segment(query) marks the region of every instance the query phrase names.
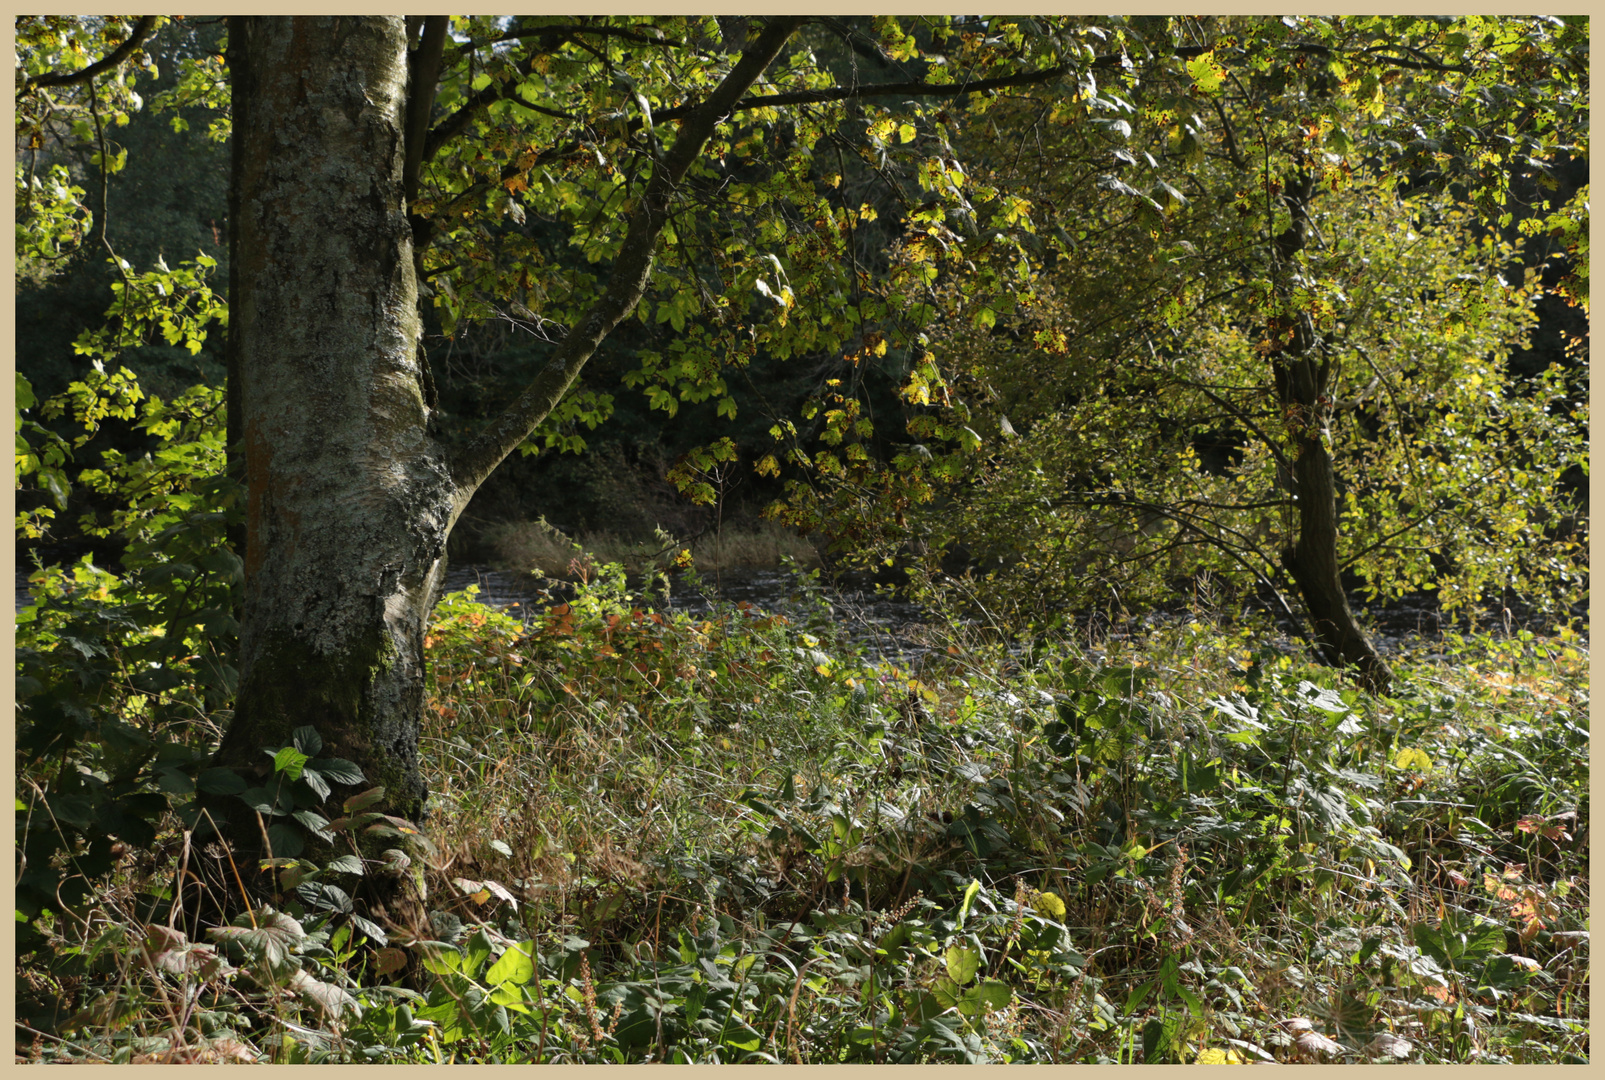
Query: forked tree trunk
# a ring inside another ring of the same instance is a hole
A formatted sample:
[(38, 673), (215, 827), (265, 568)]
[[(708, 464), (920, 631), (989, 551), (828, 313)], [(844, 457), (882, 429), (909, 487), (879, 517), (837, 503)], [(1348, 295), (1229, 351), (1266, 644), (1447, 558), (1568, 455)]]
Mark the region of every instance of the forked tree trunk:
[[(451, 528), (477, 486), (559, 401), (599, 342), (632, 310), (644, 291), (674, 188), (719, 122), (779, 51), (799, 20), (774, 19), (717, 90), (689, 118), (646, 187), (605, 290), (538, 378), (486, 432), (453, 458), (433, 435), (425, 389), (413, 240), (405, 193), (408, 121), (408, 40), (402, 17), (233, 18), (230, 49), (235, 144), (231, 226), (230, 396), (244, 457), (247, 495), (244, 597), (236, 709), (216, 761), (262, 779), (272, 770), (263, 748), (286, 745), (297, 726), (315, 727), (329, 755), (355, 761), (371, 786), (384, 785), (389, 813), (417, 820), (427, 792), (418, 746), (424, 694), (424, 627)], [(257, 842), (256, 824), (236, 822), (232, 839), (248, 849)]]
[[(1328, 663), (1356, 668), (1364, 685), (1375, 692), (1386, 692), (1393, 673), (1356, 621), (1342, 584), (1338, 548), (1338, 501), (1333, 463), (1324, 439), (1331, 411), (1328, 387), (1332, 366), (1307, 312), (1287, 314), (1270, 331), (1269, 338), (1277, 346), (1272, 358), (1277, 395), (1293, 444), (1292, 479), (1298, 512), (1298, 535), (1282, 550), (1282, 562), (1298, 587), (1310, 617), (1313, 632)], [(1306, 174), (1287, 184), (1285, 198), (1293, 216), (1290, 228), (1275, 240), (1279, 279), (1285, 283), (1294, 258), (1306, 243), (1307, 205), (1313, 189), (1312, 179)], [(1292, 290), (1282, 288), (1283, 298)]]

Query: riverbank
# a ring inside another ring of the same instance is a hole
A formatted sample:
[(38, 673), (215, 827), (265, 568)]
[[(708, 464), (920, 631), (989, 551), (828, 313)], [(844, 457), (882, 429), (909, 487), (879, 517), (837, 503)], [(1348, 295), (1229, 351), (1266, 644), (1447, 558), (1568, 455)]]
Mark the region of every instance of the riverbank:
[(759, 520), (708, 527), (692, 536), (678, 537), (659, 529), (652, 537), (633, 537), (611, 532), (587, 531), (574, 534), (541, 518), (531, 522), (506, 522), (487, 527), (479, 543), (491, 555), (489, 561), (504, 571), (556, 577), (578, 577), (586, 565), (620, 564), (632, 575), (694, 563), (701, 573), (779, 568), (789, 560), (808, 570), (823, 565), (821, 553), (812, 541), (777, 523)]

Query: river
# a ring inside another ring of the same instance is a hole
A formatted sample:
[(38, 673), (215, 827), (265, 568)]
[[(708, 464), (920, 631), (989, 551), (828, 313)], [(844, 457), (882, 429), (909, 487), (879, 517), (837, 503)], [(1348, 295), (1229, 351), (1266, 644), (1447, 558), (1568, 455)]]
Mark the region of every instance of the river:
[[(716, 596), (728, 603), (748, 602), (758, 608), (806, 617), (814, 611), (872, 655), (902, 663), (911, 663), (933, 647), (921, 626), (924, 613), (918, 604), (877, 594), (867, 581), (849, 578), (834, 586), (822, 585), (813, 599), (806, 598), (797, 578), (782, 569), (741, 569), (706, 575), (697, 588), (681, 575), (670, 584), (669, 609), (697, 613), (709, 611)], [(1381, 653), (1389, 656), (1407, 648), (1420, 656), (1423, 648), (1447, 628), (1431, 596), (1421, 595), (1365, 609), (1360, 616)], [(543, 598), (540, 579), (504, 572), (485, 565), (466, 565), (449, 568), (446, 583), (447, 592), (478, 584), (480, 602), (528, 619), (564, 593), (563, 586)], [(1112, 626), (1085, 617), (1076, 621), (1094, 655), (1101, 652), (1094, 642), (1100, 637), (1140, 637), (1176, 620), (1191, 618), (1189, 611), (1155, 612)], [(1481, 614), (1481, 626), (1509, 631), (1526, 628), (1540, 635), (1553, 632), (1554, 618), (1541, 618), (1520, 610), (1508, 613), (1499, 607)], [(29, 602), (26, 570), (16, 572), (16, 597), (19, 610)], [(1288, 634), (1278, 632), (1266, 643), (1292, 652), (1300, 648)], [(1578, 647), (1587, 648), (1586, 632)]]

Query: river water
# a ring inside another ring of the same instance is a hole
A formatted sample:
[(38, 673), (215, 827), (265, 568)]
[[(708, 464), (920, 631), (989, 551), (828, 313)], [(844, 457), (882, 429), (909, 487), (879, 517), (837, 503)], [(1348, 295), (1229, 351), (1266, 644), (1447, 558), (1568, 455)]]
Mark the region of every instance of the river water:
[[(850, 639), (883, 659), (908, 662), (932, 650), (932, 637), (921, 625), (926, 613), (916, 604), (878, 594), (868, 581), (849, 577), (833, 586), (823, 586), (817, 596), (829, 606), (829, 620)], [(745, 601), (767, 611), (806, 612), (810, 608), (796, 577), (783, 570), (726, 570), (718, 581), (708, 574), (696, 589), (682, 579), (671, 584), (669, 608), (697, 613), (710, 609), (716, 597), (730, 603)], [(1430, 645), (1446, 630), (1470, 628), (1463, 616), (1452, 621), (1442, 616), (1432, 596), (1418, 595), (1360, 610), (1359, 617), (1380, 653), (1391, 656), (1407, 650), (1428, 660), (1434, 659)], [(543, 609), (538, 579), (505, 573), (486, 566), (466, 566), (448, 570), (447, 592), (477, 583), (481, 602), (530, 618)], [(1100, 616), (1079, 616), (1074, 622), (1092, 654), (1101, 655), (1098, 639), (1142, 637), (1166, 624), (1193, 619), (1190, 611), (1158, 611), (1111, 624)], [(1555, 618), (1542, 618), (1516, 606), (1513, 610), (1497, 607), (1481, 612), (1478, 623), (1483, 629), (1553, 633)], [(1290, 652), (1303, 649), (1291, 635), (1279, 630), (1262, 643)], [(1573, 612), (1587, 620), (1585, 608)], [(1586, 633), (1578, 645), (1587, 648)]]
[[(807, 587), (789, 571), (769, 569), (740, 569), (705, 575), (698, 584), (678, 575), (671, 583), (668, 608), (696, 614), (709, 611), (717, 600), (732, 603), (746, 602), (766, 611), (785, 613), (797, 619), (823, 619), (873, 656), (908, 664), (934, 647), (922, 624), (923, 610), (914, 603), (877, 594), (870, 582), (848, 578), (833, 585)], [(449, 567), (446, 583), (447, 592), (478, 585), (478, 601), (528, 620), (569, 594), (565, 585), (543, 590), (543, 579), (507, 573), (482, 564)], [(1430, 596), (1418, 596), (1363, 611), (1360, 617), (1381, 653), (1389, 655), (1408, 649), (1431, 660), (1430, 642), (1447, 628)], [(1188, 611), (1157, 612), (1110, 625), (1104, 620), (1080, 618), (1076, 622), (1092, 653), (1100, 653), (1096, 639), (1141, 637), (1171, 622), (1192, 618)], [(1526, 628), (1543, 635), (1553, 631), (1555, 620), (1497, 608), (1481, 614), (1481, 627), (1511, 631)], [(16, 574), (16, 597), (19, 610), (29, 602), (26, 570)], [(1277, 633), (1264, 643), (1291, 652), (1301, 647), (1286, 633)], [(1578, 645), (1587, 648), (1586, 634)]]
[[(870, 584), (850, 582), (835, 587), (821, 586), (809, 591), (796, 576), (785, 570), (744, 568), (705, 574), (696, 584), (679, 574), (671, 579), (667, 608), (699, 615), (711, 610), (717, 601), (732, 604), (746, 602), (762, 610), (804, 618), (811, 616), (823, 618), (869, 652), (886, 659), (907, 661), (929, 650), (918, 630), (923, 614), (918, 604), (877, 594)], [(543, 596), (543, 579), (507, 573), (485, 566), (449, 567), (445, 591), (458, 591), (469, 585), (479, 585), (478, 600), (528, 620), (568, 594), (568, 588), (559, 585)], [(661, 596), (653, 598), (652, 606), (662, 607)]]

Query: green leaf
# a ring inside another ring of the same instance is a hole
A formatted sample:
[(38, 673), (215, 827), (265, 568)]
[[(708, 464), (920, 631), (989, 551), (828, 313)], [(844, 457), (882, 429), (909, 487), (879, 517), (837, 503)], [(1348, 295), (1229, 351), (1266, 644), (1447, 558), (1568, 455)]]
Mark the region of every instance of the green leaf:
[(287, 984), (289, 988), (315, 1007), (327, 1017), (336, 1020), (349, 1013), (355, 1019), (361, 1019), (362, 1009), (356, 998), (338, 985), (316, 979), (303, 970), (297, 969), (291, 973)]
[(388, 945), (388, 936), (381, 926), (362, 916), (351, 912), (349, 916), (352, 925), (374, 942), (382, 946)]
[(309, 767), (304, 767), (299, 780), (306, 783), (316, 795), (319, 800), (328, 799), (331, 789), (323, 775), (316, 769)]
[(310, 758), (316, 755), (323, 748), (323, 741), (315, 729), (310, 726), (302, 726), (295, 729), (292, 735), (292, 741), (295, 747)]
[(981, 890), (981, 885), (978, 880), (973, 879), (967, 887), (958, 914), (958, 921), (961, 926), (966, 918), (974, 900)]
[(1225, 70), (1216, 61), (1212, 50), (1186, 62), (1186, 70), (1197, 88), (1208, 94), (1213, 94), (1219, 90), (1226, 76)]
[(981, 956), (977, 950), (968, 946), (954, 945), (947, 949), (945, 955), (946, 970), (955, 983), (962, 986), (974, 978), (981, 965)]
[(444, 976), (455, 974), (461, 970), (463, 957), (457, 949), (447, 949), (435, 950), (426, 948), (422, 958), (423, 967), (432, 974)]
[(246, 789), (246, 780), (232, 769), (202, 769), (196, 779), (196, 786), (208, 794), (238, 794)]
[(1012, 999), (1012, 992), (1007, 984), (994, 980), (985, 980), (963, 993), (956, 1004), (960, 1014), (967, 1017), (979, 1017), (984, 1015), (989, 1007), (993, 1010), (1000, 1010), (1007, 1007)]
[(184, 795), (191, 794), (195, 789), (195, 781), (184, 773), (169, 769), (160, 771), (157, 776), (157, 785), (163, 790), (176, 795)]
[(508, 948), (486, 973), (486, 982), (493, 985), (510, 982), (520, 985), (526, 984), (534, 977), (535, 969), (533, 958), (535, 954), (535, 944), (531, 941)]
[(275, 772), (284, 774), (292, 781), (299, 779), (306, 763), (310, 760), (310, 756), (298, 750), (292, 746), (286, 746), (276, 751), (267, 750), (263, 752), (273, 759)]
[(283, 822), (277, 822), (267, 827), (267, 838), (275, 857), (295, 857), (300, 855), (304, 849), (304, 841), (297, 830)]
[(265, 787), (249, 788), (237, 794), (240, 799), (247, 807), (257, 812), (265, 814), (272, 814), (276, 812), (276, 792)]
[(354, 786), (363, 782), (365, 778), (359, 767), (347, 759), (315, 759), (309, 767), (317, 770), (327, 781), (347, 786)]
[(482, 926), (464, 944), (463, 972), (470, 977), (475, 977), (493, 951), (493, 944)]
[(1423, 772), (1430, 771), (1433, 763), (1430, 757), (1421, 749), (1412, 747), (1400, 748), (1393, 761), (1394, 767), (1403, 770), (1417, 770)]
[(250, 925), (246, 916), (240, 916), (240, 920), (247, 921), (247, 925), (212, 928), (208, 932), (215, 940), (236, 943), (250, 956), (263, 960), (271, 967), (281, 967), (288, 961), (294, 948), (306, 938), (306, 933), (298, 921), (289, 915), (260, 907), (255, 913), (256, 925)]

